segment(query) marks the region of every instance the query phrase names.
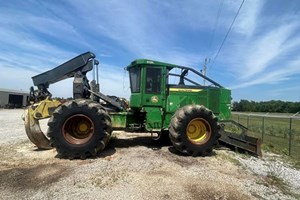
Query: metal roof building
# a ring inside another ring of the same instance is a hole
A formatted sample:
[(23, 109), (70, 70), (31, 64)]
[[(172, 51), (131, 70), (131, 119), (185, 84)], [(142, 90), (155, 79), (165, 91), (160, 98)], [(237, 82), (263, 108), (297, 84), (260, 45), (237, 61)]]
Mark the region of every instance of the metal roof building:
[(19, 91), (18, 90), (4, 89), (0, 88), (0, 108), (20, 108), (26, 106), (29, 96), (29, 92)]

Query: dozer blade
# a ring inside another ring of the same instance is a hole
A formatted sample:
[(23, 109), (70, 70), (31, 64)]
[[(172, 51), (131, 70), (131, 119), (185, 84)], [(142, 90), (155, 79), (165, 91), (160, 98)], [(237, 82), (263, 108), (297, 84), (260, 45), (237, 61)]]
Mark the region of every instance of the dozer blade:
[(40, 149), (51, 149), (50, 140), (45, 136), (40, 127), (39, 122), (39, 121), (32, 116), (30, 108), (26, 110), (24, 116), (25, 130), (28, 137), (30, 141), (34, 144)]
[[(260, 156), (262, 156), (261, 147), (261, 139), (259, 138), (252, 137), (247, 135), (247, 128), (240, 124), (232, 120), (226, 120), (220, 122), (222, 123), (220, 131), (221, 137), (219, 138), (219, 142), (225, 144), (226, 146), (233, 147), (239, 150), (242, 150), (248, 152), (253, 155)], [(230, 124), (234, 126), (239, 128), (242, 132), (239, 134), (231, 132), (225, 130), (225, 124)]]

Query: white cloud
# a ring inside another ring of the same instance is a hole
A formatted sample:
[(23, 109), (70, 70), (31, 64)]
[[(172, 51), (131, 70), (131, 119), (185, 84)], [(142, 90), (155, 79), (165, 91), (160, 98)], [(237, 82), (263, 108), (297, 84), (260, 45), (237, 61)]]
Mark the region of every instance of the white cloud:
[[(278, 19), (276, 25), (264, 27), (263, 25), (270, 20), (268, 17), (264, 16), (264, 18), (259, 17), (257, 10), (261, 10), (261, 4), (259, 9), (257, 8), (252, 11), (253, 15), (251, 20), (257, 20), (244, 29), (243, 29), (240, 21), (237, 25), (238, 35), (233, 33), (232, 37), (236, 36), (233, 41), (227, 43), (227, 48), (221, 58), (227, 67), (226, 69), (234, 75), (236, 80), (233, 84), (232, 89), (243, 88), (260, 85), (269, 84), (277, 84), (289, 81), (292, 75), (300, 73), (299, 67), (298, 56), (294, 53), (300, 50), (299, 27), (298, 18), (289, 16), (288, 12)], [(240, 33), (247, 29), (251, 29), (252, 31), (246, 30), (244, 36)], [(289, 19), (288, 24), (286, 19)]]
[(0, 50), (0, 62), (1, 66), (6, 66), (24, 68), (29, 68), (35, 71), (38, 71), (42, 68), (49, 66), (51, 67), (54, 64), (64, 58), (69, 57), (73, 54), (45, 41), (42, 41), (36, 38), (32, 35), (21, 30), (11, 27), (2, 27), (0, 30), (0, 43), (2, 48)]
[(287, 100), (290, 98), (284, 98), (284, 99), (281, 97), (286, 97), (288, 93), (291, 96), (293, 96), (294, 101), (299, 101), (299, 97), (296, 96), (297, 95), (299, 96), (300, 86), (298, 85), (296, 86), (292, 85), (294, 86), (290, 86), (283, 88), (270, 90), (268, 93), (272, 98), (277, 98), (279, 97), (283, 100)]
[[(133, 3), (114, 1), (104, 2), (95, 2), (95, 5), (88, 2), (76, 2), (72, 1), (73, 6), (75, 7), (77, 12), (82, 13), (84, 20), (91, 20), (88, 25), (95, 27), (94, 31), (98, 34), (106, 37), (114, 41), (127, 51), (131, 52), (135, 58), (147, 58), (165, 61), (173, 63), (179, 62), (179, 64), (190, 65), (198, 64), (203, 61), (203, 56), (198, 52), (193, 53), (189, 50), (184, 48), (177, 40), (180, 29), (188, 28), (200, 30), (205, 30), (204, 26), (210, 26), (205, 19), (210, 17), (204, 13), (214, 14), (206, 11), (208, 7), (217, 7), (219, 4), (211, 3), (198, 4), (200, 2), (194, 1), (190, 4), (181, 3), (173, 4), (158, 1), (157, 5), (147, 1), (134, 1)], [(88, 11), (96, 8), (100, 11), (91, 13)], [(196, 12), (189, 12), (196, 7), (200, 9)]]
[(261, 36), (255, 40), (252, 40), (246, 52), (245, 52), (243, 63), (240, 67), (241, 67), (242, 74), (241, 79), (247, 79), (251, 78), (261, 72), (262, 72), (270, 66), (278, 56), (282, 55), (287, 49), (283, 47), (291, 35), (296, 29), (298, 25), (296, 24), (291, 24), (287, 25), (283, 25), (275, 30), (274, 29)]
[(272, 84), (281, 83), (279, 82), (290, 80), (290, 76), (297, 74), (300, 74), (300, 60), (294, 60), (296, 61), (291, 61), (286, 64), (286, 67), (277, 69), (269, 72), (266, 72), (260, 75), (254, 79), (252, 80), (247, 81), (243, 83), (233, 86), (229, 87), (232, 89), (236, 89), (243, 88), (256, 85), (263, 84)]
[[(99, 73), (100, 91), (107, 95), (113, 95), (127, 98), (128, 100), (130, 94), (128, 73), (127, 73), (116, 66), (102, 65), (99, 69)], [(23, 68), (17, 68), (1, 67), (1, 73), (5, 74), (5, 76), (1, 76), (0, 82), (1, 88), (10, 89), (20, 90), (29, 92), (29, 88), (34, 85), (31, 78), (39, 73)], [(65, 97), (65, 98), (73, 96), (73, 78), (70, 78), (50, 85), (49, 90), (52, 93), (53, 97)], [(93, 77), (92, 72), (88, 72), (88, 79), (92, 81)]]
[(248, 37), (252, 36), (255, 31), (256, 27), (257, 29), (257, 24), (259, 21), (260, 13), (265, 2), (260, 0), (253, 0), (249, 1), (245, 1), (237, 19), (234, 25), (234, 27), (233, 29), (239, 33), (247, 36)]
[[(16, 73), (20, 72), (27, 78), (20, 78), (15, 82), (24, 85), (31, 85), (30, 76), (48, 70), (86, 50), (90, 50), (96, 53), (102, 66), (100, 70), (100, 81), (103, 93), (120, 96), (129, 95), (129, 86), (123, 87), (123, 71), (119, 65), (125, 65), (133, 59), (140, 58), (145, 58), (194, 67), (201, 67), (206, 56), (217, 50), (239, 6), (241, 1), (228, 0), (224, 1), (217, 27), (215, 27), (218, 9), (222, 0), (216, 1), (204, 1), (192, 0), (187, 3), (182, 1), (172, 2), (155, 0), (151, 1), (144, 0), (138, 1), (133, 0), (121, 1), (114, 0), (88, 1), (70, 0), (61, 4), (56, 4), (49, 2), (40, 2), (32, 1), (18, 4), (10, 3), (3, 4), (0, 9), (0, 67), (4, 69), (1, 73), (0, 80), (4, 73)], [(299, 28), (298, 22), (299, 14), (287, 11), (273, 12), (274, 7), (281, 7), (275, 3), (270, 9), (267, 1), (252, 0), (245, 2), (229, 36), (224, 45), (212, 72), (218, 75), (216, 79), (229, 84), (238, 85), (232, 88), (241, 88), (272, 83), (273, 84), (284, 83), (291, 80), (291, 76), (300, 72), (297, 68), (297, 53), (300, 49)], [(52, 86), (53, 93), (59, 96), (71, 96), (72, 82), (66, 81)], [(5, 84), (11, 76), (7, 76), (1, 84)], [(110, 63), (114, 66), (109, 66), (105, 63)], [(125, 79), (128, 85), (128, 75)], [(211, 34), (215, 30), (215, 37)], [(12, 86), (18, 88), (17, 84)]]

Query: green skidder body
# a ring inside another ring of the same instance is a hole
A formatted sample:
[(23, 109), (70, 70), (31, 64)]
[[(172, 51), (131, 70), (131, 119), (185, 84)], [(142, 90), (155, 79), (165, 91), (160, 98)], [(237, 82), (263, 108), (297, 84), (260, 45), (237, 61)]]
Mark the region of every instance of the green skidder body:
[[(192, 68), (144, 59), (134, 60), (126, 69), (129, 73), (131, 93), (129, 104), (125, 99), (114, 96), (108, 96), (100, 92), (98, 78), (98, 62), (93, 52), (86, 52), (52, 69), (32, 77), (34, 85), (38, 87), (37, 91), (31, 86), (30, 93), (30, 100), (32, 105), (27, 109), (24, 115), (25, 130), (28, 137), (38, 148), (45, 149), (55, 148), (60, 156), (71, 159), (76, 158), (84, 159), (90, 156), (95, 156), (106, 147), (114, 130), (124, 130), (128, 132), (146, 132), (157, 133), (157, 138), (152, 135), (153, 139), (162, 141), (168, 138), (176, 150), (187, 155), (198, 156), (204, 156), (211, 153), (214, 145), (219, 141), (261, 156), (259, 139), (251, 137), (246, 134), (247, 129), (236, 122), (230, 121), (230, 114), (231, 92), (216, 82)], [(63, 103), (51, 98), (51, 94), (48, 90), (49, 85), (74, 76), (73, 87), (73, 99)], [(225, 130), (225, 125), (229, 121), (243, 131), (238, 135)], [(39, 126), (39, 120), (49, 118), (47, 138)], [(86, 75), (94, 66), (97, 79), (89, 82)]]
[[(181, 68), (180, 66), (159, 62), (147, 60), (135, 60), (126, 68), (129, 72), (131, 89), (130, 106), (132, 112), (145, 112), (145, 131), (161, 131), (168, 128), (172, 117), (177, 110), (187, 105), (202, 105), (213, 112), (220, 120), (226, 119), (230, 119), (230, 112), (231, 94), (230, 90), (221, 87), (190, 84), (185, 84), (184, 79), (186, 75), (182, 74), (182, 78), (178, 75), (179, 79), (182, 79), (182, 82), (177, 84), (169, 84), (171, 75), (170, 71), (175, 68)], [(204, 80), (198, 76), (198, 83)]]
[[(126, 68), (129, 72), (131, 91), (129, 106), (126, 112), (110, 112), (113, 129), (123, 129), (130, 132), (153, 132), (158, 134), (157, 140), (161, 140), (170, 139), (175, 149), (182, 153), (189, 155), (196, 156), (200, 155), (204, 156), (211, 153), (214, 145), (218, 143), (218, 141), (227, 145), (242, 149), (257, 155), (261, 155), (259, 139), (247, 136), (245, 127), (235, 122), (231, 121), (231, 91), (225, 88), (216, 82), (197, 71), (191, 68), (172, 64), (143, 59), (139, 59), (134, 61)], [(225, 131), (225, 123), (230, 123), (242, 130), (241, 134), (237, 135), (233, 133)]]
[(204, 88), (188, 88), (173, 86), (168, 87), (169, 94), (167, 97), (166, 111), (167, 115), (166, 120), (163, 127), (168, 127), (169, 123), (170, 123), (170, 119), (178, 109), (186, 105), (202, 105), (210, 110), (217, 116), (219, 120), (230, 119), (231, 117), (230, 105), (231, 101), (230, 90), (222, 88), (208, 88), (210, 87)]

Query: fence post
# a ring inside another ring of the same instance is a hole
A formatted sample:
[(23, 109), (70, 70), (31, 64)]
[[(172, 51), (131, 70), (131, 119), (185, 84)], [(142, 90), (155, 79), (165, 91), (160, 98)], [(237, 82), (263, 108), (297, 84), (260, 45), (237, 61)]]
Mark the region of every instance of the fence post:
[(246, 126), (249, 130), (248, 126), (249, 128), (249, 114), (247, 117), (247, 126)]
[(292, 118), (290, 118), (289, 125), (289, 157), (291, 154), (291, 149), (292, 135)]
[(265, 117), (261, 118), (263, 119), (262, 122), (262, 143), (264, 139), (264, 133), (265, 121)]
[(238, 113), (238, 124), (240, 120), (240, 115)]

